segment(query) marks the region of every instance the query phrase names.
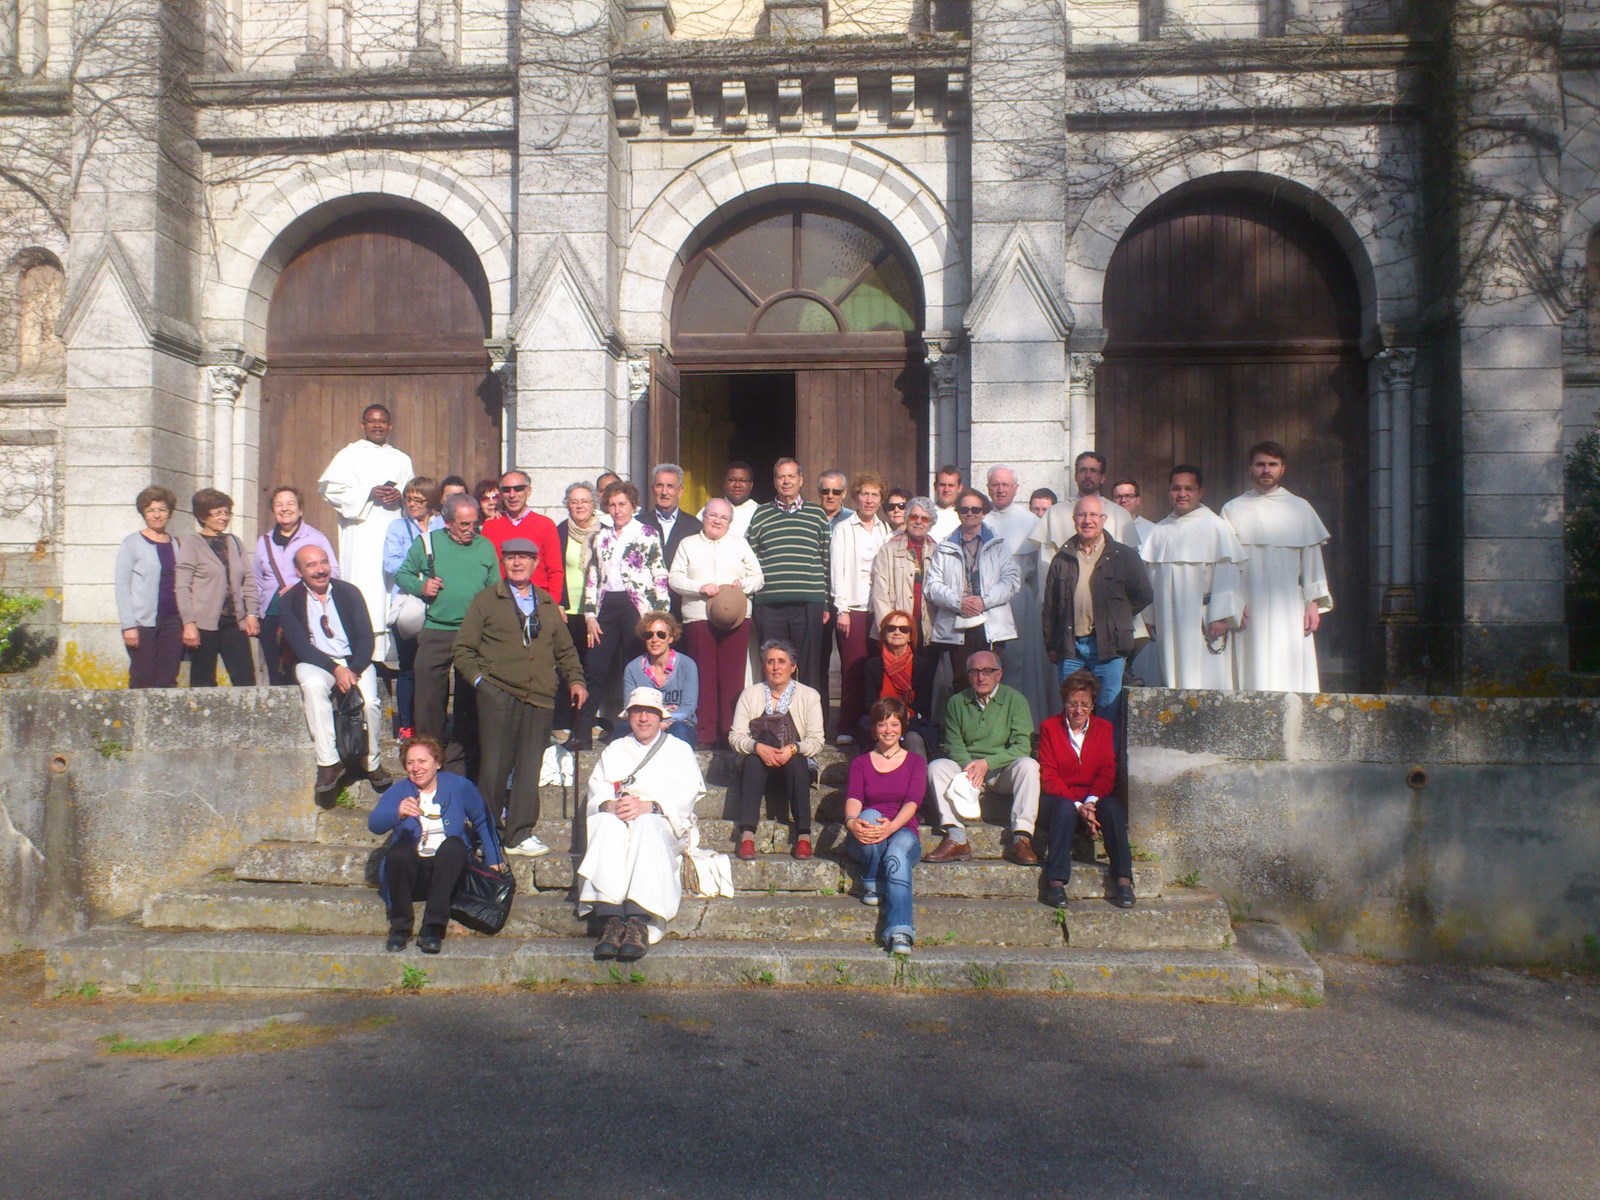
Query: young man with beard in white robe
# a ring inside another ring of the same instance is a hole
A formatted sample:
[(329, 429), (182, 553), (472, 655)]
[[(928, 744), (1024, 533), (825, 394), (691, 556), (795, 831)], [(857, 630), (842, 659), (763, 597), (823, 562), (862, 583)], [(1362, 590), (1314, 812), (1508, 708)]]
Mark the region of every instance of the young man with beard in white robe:
[(1243, 570), (1245, 611), (1233, 642), (1236, 683), (1241, 690), (1316, 692), (1320, 689), (1314, 638), (1323, 615), (1333, 609), (1321, 548), (1330, 534), (1310, 504), (1281, 486), (1288, 454), (1280, 444), (1264, 440), (1251, 448), (1249, 457), (1253, 489), (1228, 502), (1221, 511), (1249, 556)]
[(1041, 606), (1042, 572), (1036, 544), (1028, 540), (1038, 519), (1017, 499), (1020, 485), (1015, 471), (1005, 464), (990, 467), (985, 478), (992, 509), (982, 521), (1011, 548), (1021, 576), (1021, 588), (1010, 602), (1017, 636), (1003, 648), (1002, 663), (1007, 681), (1028, 700), (1031, 711), (1038, 720), (1060, 710), (1059, 689), (1054, 683), (1054, 674), (1047, 661), (1042, 637)]
[(363, 410), (361, 418), (363, 437), (338, 451), (318, 481), (319, 492), (338, 514), (339, 576), (358, 588), (364, 598), (377, 642), (374, 658), (380, 661), (390, 658), (387, 625), (388, 596), (383, 567), (383, 551), (390, 525), (401, 516), (402, 488), (415, 474), (410, 457), (388, 444), (393, 428), (392, 416), (385, 406), (376, 403)]
[(1233, 658), (1226, 644), (1242, 620), (1244, 610), (1242, 572), (1245, 555), (1231, 527), (1203, 503), (1203, 475), (1197, 467), (1182, 463), (1170, 471), (1168, 491), (1173, 512), (1156, 525), (1139, 550), (1148, 567), (1154, 591), (1153, 613), (1147, 620), (1159, 649), (1163, 681), (1169, 688), (1235, 690)]
[(637, 687), (629, 696), (625, 713), (630, 735), (616, 737), (602, 753), (589, 779), (587, 802), (587, 849), (577, 871), (579, 880), (578, 915), (604, 918), (604, 925), (593, 954), (597, 960), (635, 961), (664, 935), (664, 926), (677, 915), (682, 896), (682, 856), (692, 846), (696, 804), (706, 789), (693, 747), (663, 729), (667, 709), (659, 689)]

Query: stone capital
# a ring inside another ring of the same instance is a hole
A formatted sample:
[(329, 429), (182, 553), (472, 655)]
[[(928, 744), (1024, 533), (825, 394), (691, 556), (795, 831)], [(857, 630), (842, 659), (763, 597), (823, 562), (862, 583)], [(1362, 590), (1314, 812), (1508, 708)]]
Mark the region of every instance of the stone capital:
[(1382, 351), (1376, 356), (1379, 360), (1382, 380), (1385, 387), (1410, 386), (1414, 374), (1417, 350), (1413, 347), (1391, 347)]
[(1071, 352), (1069, 356), (1069, 380), (1071, 384), (1086, 388), (1092, 380), (1095, 372), (1104, 360), (1104, 355), (1094, 352)]
[(219, 364), (206, 367), (208, 385), (212, 403), (217, 405), (230, 406), (236, 404), (248, 375), (247, 371), (241, 367), (228, 364)]

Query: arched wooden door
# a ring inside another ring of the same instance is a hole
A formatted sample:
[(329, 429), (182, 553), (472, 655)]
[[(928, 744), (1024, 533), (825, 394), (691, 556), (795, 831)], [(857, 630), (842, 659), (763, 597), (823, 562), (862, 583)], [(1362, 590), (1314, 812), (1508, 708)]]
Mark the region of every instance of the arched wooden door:
[(368, 404), (383, 403), (395, 417), (393, 444), (410, 455), (417, 472), (438, 478), (456, 472), (471, 482), (499, 471), (501, 406), (498, 381), (489, 370), (483, 342), (489, 331), (489, 292), (483, 270), (465, 237), (441, 219), (407, 211), (386, 210), (357, 214), (336, 222), (313, 238), (287, 265), (275, 289), (268, 316), (268, 367), (262, 386), (260, 511), (266, 513), (269, 490), (281, 483), (295, 484), (306, 494), (308, 520), (332, 536), (337, 518), (316, 494), (316, 483), (331, 456), (342, 446), (360, 436), (359, 415)]
[[(674, 299), (672, 364), (655, 364), (658, 380), (676, 366), (682, 385), (652, 389), (651, 446), (656, 460), (681, 456), (690, 477), (714, 495), (726, 461), (752, 445), (800, 460), (810, 488), (822, 470), (833, 467), (851, 476), (870, 467), (895, 482), (916, 488), (926, 477), (927, 404), (920, 335), (922, 304), (917, 273), (894, 235), (843, 209), (817, 203), (760, 206), (717, 228), (689, 259)], [(763, 482), (772, 462), (756, 461), (756, 477)]]
[(1096, 384), (1096, 440), (1112, 478), (1133, 477), (1141, 483), (1146, 516), (1156, 520), (1167, 513), (1166, 476), (1175, 463), (1192, 462), (1206, 474), (1206, 502), (1216, 509), (1249, 486), (1245, 453), (1256, 440), (1281, 441), (1291, 455), (1285, 486), (1312, 502), (1331, 532), (1326, 554), (1337, 609), (1317, 639), (1325, 688), (1360, 686), (1368, 609), (1368, 426), (1364, 364), (1358, 350), (1360, 300), (1350, 263), (1333, 238), (1299, 209), (1263, 194), (1229, 191), (1192, 193), (1152, 207), (1135, 222), (1112, 257), (1104, 295), (1107, 344)]

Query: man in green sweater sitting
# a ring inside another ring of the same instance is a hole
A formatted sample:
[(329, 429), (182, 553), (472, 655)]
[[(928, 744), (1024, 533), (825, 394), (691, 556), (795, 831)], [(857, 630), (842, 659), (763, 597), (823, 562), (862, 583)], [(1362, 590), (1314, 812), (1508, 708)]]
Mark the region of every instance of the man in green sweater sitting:
[[(454, 640), (470, 603), (479, 592), (500, 578), (498, 555), (492, 542), (475, 532), (480, 507), (471, 496), (456, 493), (445, 500), (441, 514), (446, 536), (414, 540), (395, 578), (401, 591), (423, 598), (429, 607), (418, 637), (414, 664), (415, 694), (414, 704), (415, 732), (444, 741)], [(473, 685), (457, 671), (454, 720), (445, 763), (447, 770), (476, 777), (477, 717)]]
[[(1035, 721), (1025, 696), (1001, 683), (1002, 671), (999, 658), (989, 650), (970, 654), (967, 665), (968, 689), (951, 696), (947, 704), (943, 746), (949, 756), (928, 764), (929, 787), (938, 810), (944, 839), (924, 860), (930, 863), (971, 859), (973, 854), (956, 808), (960, 804), (969, 820), (979, 817), (977, 800), (986, 788), (1012, 796), (1010, 839), (1005, 858), (1020, 865), (1037, 865), (1039, 860), (1032, 844), (1040, 796), (1040, 775), (1037, 761), (1031, 756)], [(952, 785), (966, 796), (951, 798)]]

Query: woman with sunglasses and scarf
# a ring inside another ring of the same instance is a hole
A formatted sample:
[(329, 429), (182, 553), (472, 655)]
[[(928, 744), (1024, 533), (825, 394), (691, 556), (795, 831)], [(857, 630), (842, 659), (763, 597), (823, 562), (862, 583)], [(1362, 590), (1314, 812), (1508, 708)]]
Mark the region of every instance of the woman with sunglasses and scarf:
[(631, 660), (624, 670), (622, 688), (624, 695), (631, 695), (638, 689), (654, 689), (662, 694), (666, 712), (663, 724), (668, 733), (695, 747), (697, 739), (696, 721), (699, 698), (698, 667), (692, 657), (672, 649), (682, 634), (682, 625), (669, 612), (651, 611), (640, 617), (635, 632), (645, 647), (644, 654)]
[[(880, 643), (877, 653), (869, 655), (865, 664), (865, 697), (869, 708), (881, 700), (894, 700), (906, 710), (901, 720), (904, 744), (907, 750), (926, 759), (939, 750), (938, 728), (923, 711), (931, 705), (931, 698), (918, 693), (917, 642), (915, 625), (909, 613), (896, 609), (886, 613), (878, 627)], [(867, 745), (875, 739), (876, 722), (863, 716), (860, 727)]]
[(542, 758), (549, 740), (557, 693), (563, 679), (572, 704), (580, 707), (587, 698), (584, 673), (563, 615), (551, 596), (531, 582), (541, 553), (532, 539), (512, 537), (503, 545), (504, 578), (480, 591), (468, 605), (453, 647), (454, 668), (473, 686), (477, 705), (481, 752), (477, 787), (495, 816), (505, 802), (506, 816), (502, 841), (508, 854), (536, 857), (551, 849), (534, 832), (540, 813), (538, 782)]

